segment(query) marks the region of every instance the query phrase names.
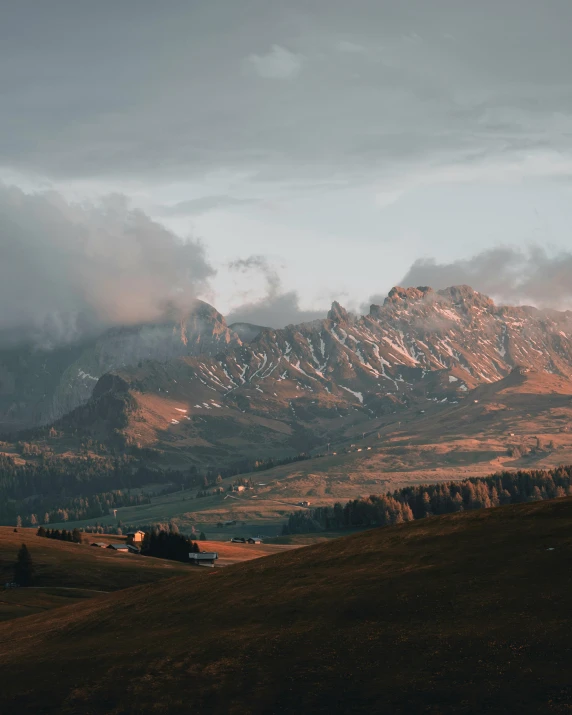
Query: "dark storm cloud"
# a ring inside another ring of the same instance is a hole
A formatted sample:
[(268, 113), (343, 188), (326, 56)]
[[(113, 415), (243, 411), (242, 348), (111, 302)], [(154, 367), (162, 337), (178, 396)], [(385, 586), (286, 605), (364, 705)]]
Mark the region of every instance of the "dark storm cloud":
[(221, 169), (249, 172), (251, 176), (281, 179), (330, 176), (341, 167), (348, 174), (370, 175), (403, 162), (429, 158), (436, 163), (479, 151), (485, 156), (535, 149), (569, 150), (572, 103), (568, 82), (572, 51), (567, 32), (572, 22), (572, 5), (566, 0), (486, 0), (473, 4), (446, 0), (403, 0), (399, 3), (375, 0), (296, 0), (282, 4), (258, 0), (194, 3), (172, 0), (166, 8), (150, 0), (131, 3), (21, 0), (4, 8), (0, 25), (0, 89), (4, 101), (0, 119), (0, 165), (55, 177), (137, 177), (140, 181), (198, 176)]
[(280, 277), (275, 269), (271, 265), (265, 256), (252, 256), (248, 258), (232, 261), (228, 266), (230, 270), (244, 272), (253, 271), (260, 272), (266, 279), (266, 294), (260, 299), (245, 303), (234, 309), (227, 317), (228, 324), (243, 322), (277, 328), (281, 328), (291, 324), (297, 324), (325, 317), (326, 311), (308, 311), (300, 308), (298, 294), (294, 291), (283, 291)]
[(178, 315), (190, 309), (198, 291), (213, 272), (207, 263), (200, 245), (191, 241), (184, 242), (140, 211), (131, 210), (123, 196), (112, 196), (95, 204), (71, 204), (55, 193), (27, 194), (18, 189), (0, 185), (0, 342), (30, 341), (45, 347), (75, 340), (90, 332), (114, 325), (125, 325), (157, 320), (167, 312)]
[[(500, 302), (521, 304), (526, 303), (541, 307), (572, 308), (572, 252), (549, 253), (541, 246), (533, 246), (526, 249), (507, 247), (492, 248), (471, 258), (447, 263), (439, 263), (432, 259), (420, 259), (414, 262), (399, 284), (408, 287), (413, 286), (428, 285), (435, 289), (441, 289), (455, 285), (470, 285), (473, 289), (491, 296)], [(383, 296), (373, 296), (371, 302), (382, 302)]]

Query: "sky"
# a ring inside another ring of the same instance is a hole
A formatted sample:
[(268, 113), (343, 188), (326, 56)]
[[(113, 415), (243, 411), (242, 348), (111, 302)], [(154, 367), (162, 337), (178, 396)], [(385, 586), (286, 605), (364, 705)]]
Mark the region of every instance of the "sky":
[(200, 296), (230, 318), (280, 326), (323, 315), (334, 299), (357, 312), (380, 300), (394, 284), (428, 284), (436, 288), (466, 282), (502, 301), (572, 309), (572, 200), (572, 47), (568, 35), (572, 20), (570, 0), (430, 0), (288, 0), (180, 0), (120, 2), (113, 0), (20, 0), (3, 8), (0, 37), (0, 300), (4, 306), (0, 329), (53, 332), (67, 339), (85, 326), (152, 319), (165, 309)]

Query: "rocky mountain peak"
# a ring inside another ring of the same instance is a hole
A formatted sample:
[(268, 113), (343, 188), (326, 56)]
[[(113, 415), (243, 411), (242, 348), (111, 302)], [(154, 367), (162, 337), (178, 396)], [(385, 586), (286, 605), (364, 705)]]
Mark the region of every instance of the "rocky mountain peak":
[(393, 304), (398, 304), (402, 302), (415, 302), (423, 300), (430, 294), (434, 292), (431, 287), (425, 286), (404, 288), (399, 286), (394, 286), (389, 292), (384, 302), (384, 305)]
[(191, 313), (194, 317), (213, 323), (220, 323), (226, 325), (226, 321), (223, 315), (210, 304), (200, 300), (197, 300), (193, 307)]
[(326, 317), (336, 323), (341, 323), (346, 322), (350, 319), (350, 315), (347, 310), (336, 301), (334, 301)]
[(453, 286), (444, 290), (438, 291), (439, 295), (451, 301), (456, 308), (460, 308), (466, 311), (472, 308), (490, 309), (496, 304), (487, 296), (474, 290), (469, 285)]

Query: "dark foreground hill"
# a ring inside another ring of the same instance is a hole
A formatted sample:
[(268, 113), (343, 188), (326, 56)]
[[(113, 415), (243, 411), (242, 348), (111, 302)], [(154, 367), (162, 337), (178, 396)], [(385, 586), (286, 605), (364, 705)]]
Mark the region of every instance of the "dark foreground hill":
[(569, 713), (572, 706), (571, 666), (572, 500), (562, 499), (427, 519), (368, 532), (209, 573), (199, 579), (188, 576), (137, 587), (74, 606), (0, 625), (0, 671), (2, 675), (2, 711), (24, 713), (295, 713)]

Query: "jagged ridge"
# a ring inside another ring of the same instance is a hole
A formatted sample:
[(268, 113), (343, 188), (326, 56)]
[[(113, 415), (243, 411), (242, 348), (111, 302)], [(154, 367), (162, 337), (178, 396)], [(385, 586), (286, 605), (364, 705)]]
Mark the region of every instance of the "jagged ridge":
[[(427, 400), (454, 403), (476, 386), (501, 380), (516, 366), (567, 377), (572, 374), (571, 312), (541, 311), (534, 308), (497, 306), (487, 297), (464, 285), (437, 292), (425, 287), (409, 289), (393, 288), (382, 306), (372, 306), (368, 315), (356, 317), (334, 302), (326, 319), (276, 330), (265, 328), (248, 344), (234, 343), (213, 357), (187, 357), (161, 365), (152, 362), (120, 371), (140, 408), (139, 427), (131, 429), (131, 439), (147, 444), (167, 439), (191, 452), (216, 444), (227, 453), (269, 449), (269, 453), (324, 443), (349, 427)], [(153, 422), (151, 433), (143, 431), (140, 424)], [(224, 425), (224, 437), (216, 431)]]

